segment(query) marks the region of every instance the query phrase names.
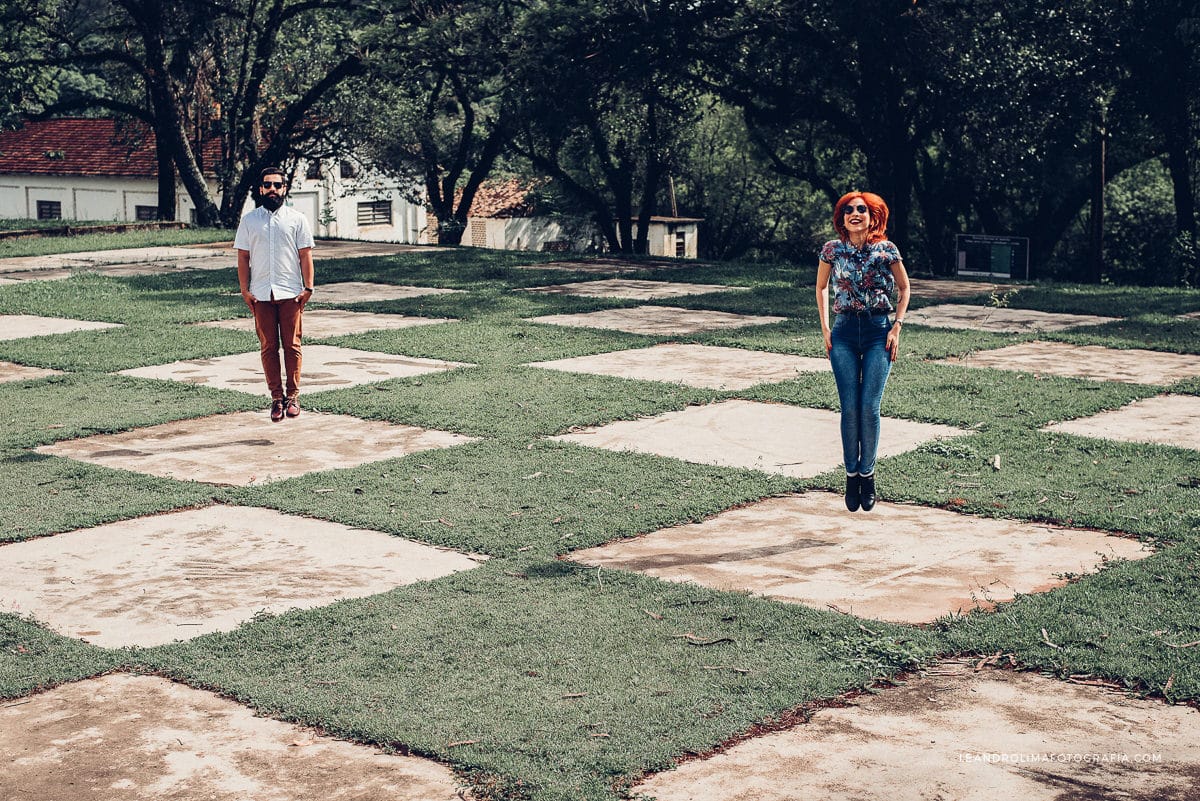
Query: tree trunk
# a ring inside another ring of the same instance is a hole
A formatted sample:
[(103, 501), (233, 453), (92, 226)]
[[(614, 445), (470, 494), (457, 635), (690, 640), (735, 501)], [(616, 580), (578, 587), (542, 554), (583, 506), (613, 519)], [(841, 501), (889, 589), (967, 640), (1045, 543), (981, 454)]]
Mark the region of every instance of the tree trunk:
[(157, 219), (161, 221), (172, 221), (176, 219), (176, 174), (173, 156), (169, 148), (163, 145), (161, 137), (156, 134), (157, 180), (158, 186)]
[(1086, 283), (1099, 284), (1104, 272), (1103, 245), (1104, 223), (1104, 207), (1107, 135), (1102, 114), (1093, 126), (1091, 146), (1091, 180), (1089, 246), (1083, 279)]

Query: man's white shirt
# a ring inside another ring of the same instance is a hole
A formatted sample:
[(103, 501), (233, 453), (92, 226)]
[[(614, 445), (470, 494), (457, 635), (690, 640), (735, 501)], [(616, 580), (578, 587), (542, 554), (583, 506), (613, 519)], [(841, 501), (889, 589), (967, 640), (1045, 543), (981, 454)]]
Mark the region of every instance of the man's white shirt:
[(250, 292), (255, 298), (263, 300), (283, 300), (295, 297), (303, 292), (304, 284), (299, 261), (299, 249), (313, 247), (313, 237), (306, 216), (285, 204), (274, 213), (261, 206), (242, 216), (235, 238), (234, 247), (239, 250), (247, 250), (250, 255)]

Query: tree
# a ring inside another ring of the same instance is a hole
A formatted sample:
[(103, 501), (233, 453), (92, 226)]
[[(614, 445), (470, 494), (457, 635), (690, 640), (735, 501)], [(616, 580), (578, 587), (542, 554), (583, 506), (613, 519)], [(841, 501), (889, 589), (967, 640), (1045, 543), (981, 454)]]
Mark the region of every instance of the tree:
[(507, 4), (474, 0), (458, 0), (433, 4), (415, 4), (390, 13), (369, 28), (366, 38), (372, 54), (367, 73), (348, 90), (340, 107), (341, 142), (368, 158), (373, 166), (419, 184), (438, 223), (438, 243), (460, 244), (476, 192), (491, 172), (511, 135), (506, 66), (516, 9)]
[[(346, 7), (332, 0), (233, 0), (223, 3), (180, 0), (93, 0), (59, 5), (56, 14), (36, 18), (36, 32), (44, 46), (18, 65), (30, 70), (57, 70), (86, 77), (41, 111), (46, 115), (83, 110), (98, 110), (143, 120), (155, 133), (160, 165), (160, 201), (173, 196), (174, 182), (167, 165), (173, 165), (195, 207), (200, 225), (235, 224), (259, 167), (295, 156), (301, 143), (312, 136), (313, 111), (329, 91), (360, 70), (362, 62), (350, 30), (332, 12)], [(203, 142), (213, 136), (221, 140), (219, 164), (203, 164)], [(289, 52), (287, 61), (276, 58), (283, 41), (304, 43), (305, 48)], [(217, 174), (220, 208), (204, 174), (207, 168)], [(174, 202), (161, 212), (173, 214)]]
[(666, 177), (678, 168), (685, 134), (697, 118), (699, 93), (692, 81), (698, 32), (716, 15), (726, 12), (725, 2), (658, 0), (636, 3), (618, 0), (566, 0), (533, 6), (520, 17), (512, 66), (516, 80), (517, 123), (513, 149), (528, 159), (536, 170), (548, 175), (590, 213), (612, 251), (646, 253), (650, 217), (657, 212), (659, 195)]

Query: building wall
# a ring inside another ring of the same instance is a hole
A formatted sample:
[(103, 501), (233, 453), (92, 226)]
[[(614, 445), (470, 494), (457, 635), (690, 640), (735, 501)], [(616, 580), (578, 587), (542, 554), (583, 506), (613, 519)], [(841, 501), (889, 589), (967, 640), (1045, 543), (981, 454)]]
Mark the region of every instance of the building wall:
[[(413, 243), (425, 242), (425, 207), (404, 200), (396, 186), (355, 187), (333, 178), (297, 180), (291, 190), (291, 204), (308, 217), (315, 235), (351, 239)], [(60, 202), (62, 220), (135, 221), (137, 206), (157, 207), (157, 179), (79, 176), (0, 175), (0, 218), (36, 219), (38, 200)], [(359, 203), (390, 203), (391, 222), (358, 225)], [(193, 219), (194, 206), (183, 187), (178, 186), (176, 219), (187, 222)], [(248, 199), (244, 212), (253, 209), (253, 202)], [(215, 195), (217, 187), (212, 181), (209, 185)]]

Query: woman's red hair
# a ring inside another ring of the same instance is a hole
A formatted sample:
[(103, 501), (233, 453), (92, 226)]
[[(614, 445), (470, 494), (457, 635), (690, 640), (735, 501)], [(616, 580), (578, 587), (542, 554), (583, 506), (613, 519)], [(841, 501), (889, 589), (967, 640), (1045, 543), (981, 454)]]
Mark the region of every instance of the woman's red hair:
[(842, 210), (852, 200), (860, 197), (870, 211), (870, 217), (871, 221), (867, 236), (867, 243), (874, 243), (886, 239), (886, 227), (889, 214), (888, 207), (882, 197), (873, 193), (865, 192), (852, 192), (842, 196), (835, 205), (833, 216), (833, 225), (840, 239), (844, 242), (849, 241), (849, 233), (845, 227)]

